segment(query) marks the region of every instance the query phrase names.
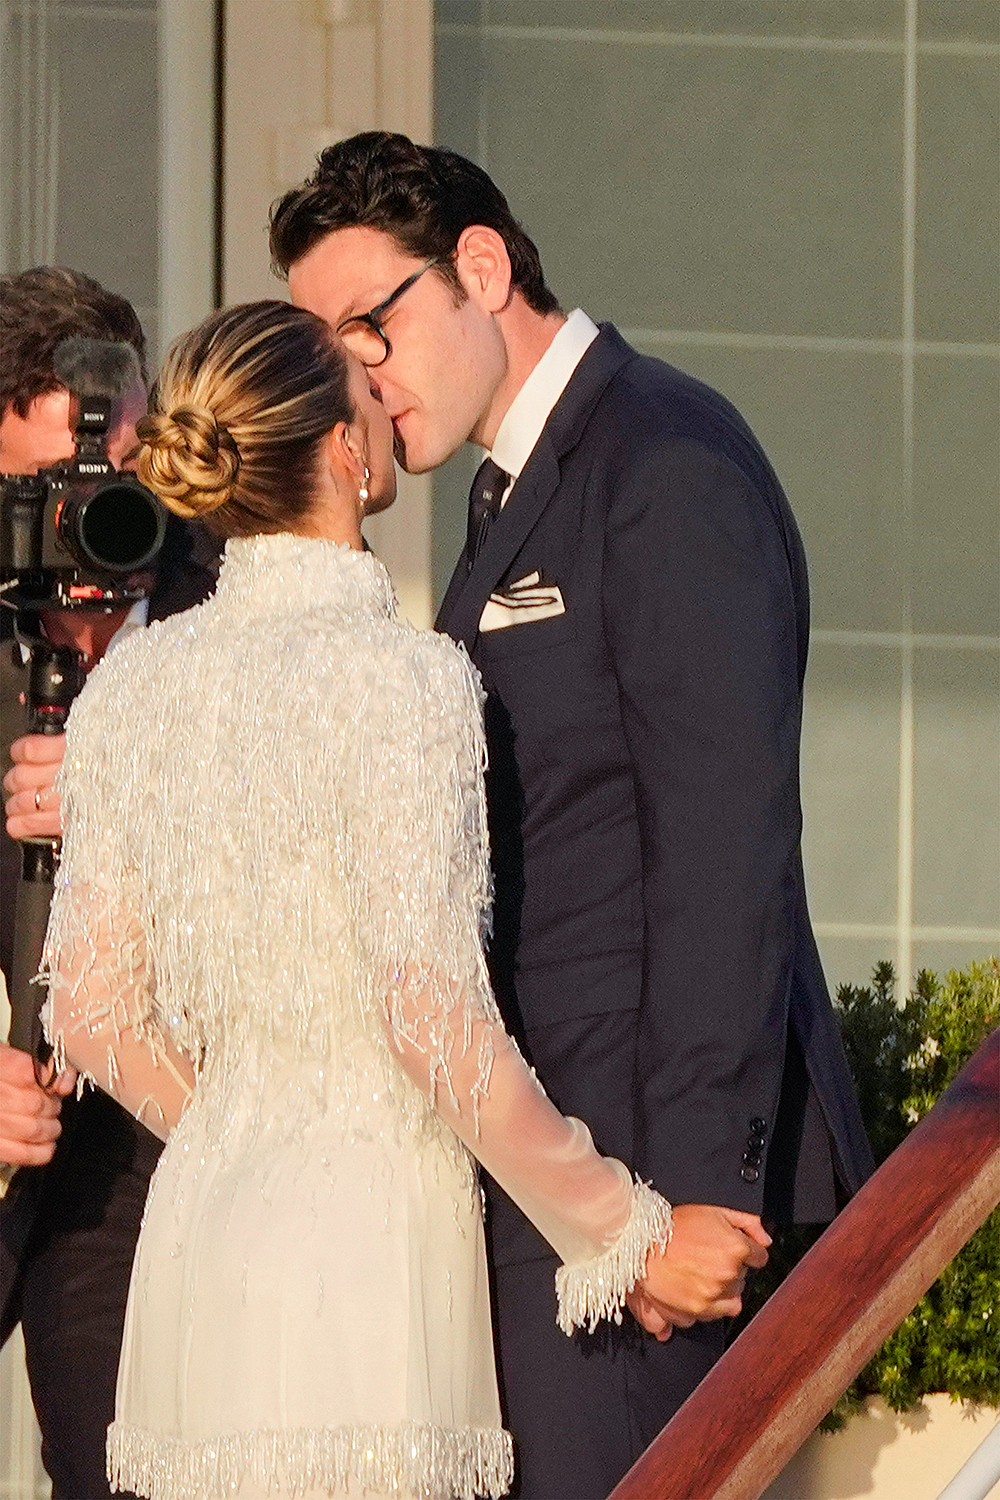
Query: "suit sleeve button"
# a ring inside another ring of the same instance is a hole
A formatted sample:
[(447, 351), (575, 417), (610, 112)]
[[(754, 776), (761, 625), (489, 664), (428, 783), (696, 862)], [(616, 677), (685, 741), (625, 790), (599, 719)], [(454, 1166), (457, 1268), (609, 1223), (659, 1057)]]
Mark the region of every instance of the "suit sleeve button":
[(764, 1137), (758, 1133), (750, 1136), (748, 1140), (748, 1148), (754, 1151), (761, 1151), (764, 1147), (766, 1143)]
[(766, 1132), (767, 1124), (766, 1120), (761, 1117), (753, 1117), (749, 1122), (751, 1130), (756, 1133), (761, 1133)]
[(749, 1165), (742, 1167), (741, 1176), (744, 1181), (748, 1183), (756, 1183), (760, 1175), (759, 1170), (755, 1167)]

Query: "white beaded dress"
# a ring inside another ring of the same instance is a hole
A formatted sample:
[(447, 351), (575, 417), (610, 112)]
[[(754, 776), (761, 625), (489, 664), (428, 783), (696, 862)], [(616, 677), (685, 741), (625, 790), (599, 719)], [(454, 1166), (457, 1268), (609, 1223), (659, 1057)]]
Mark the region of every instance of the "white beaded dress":
[(330, 542), (281, 534), (229, 542), (216, 595), (198, 608), (132, 634), (97, 667), (71, 713), (61, 787), (66, 835), (47, 941), (47, 1027), (56, 1047), (163, 1135), (180, 1113), (152, 1182), (132, 1277), (108, 1462), (113, 1485), (159, 1500), (365, 1494), (433, 1499), (502, 1495), (512, 1480), (511, 1438), (502, 1429), (494, 1371), (479, 1195), (471, 1147), (567, 1262), (558, 1274), (559, 1320), (566, 1329), (617, 1312), (651, 1245), (669, 1235), (669, 1206), (594, 1149), (584, 1125), (557, 1114), (503, 1031), (487, 982), (480, 938), (488, 891), (479, 688), (472, 666), (448, 640), (398, 621), (387, 573), (374, 557)]

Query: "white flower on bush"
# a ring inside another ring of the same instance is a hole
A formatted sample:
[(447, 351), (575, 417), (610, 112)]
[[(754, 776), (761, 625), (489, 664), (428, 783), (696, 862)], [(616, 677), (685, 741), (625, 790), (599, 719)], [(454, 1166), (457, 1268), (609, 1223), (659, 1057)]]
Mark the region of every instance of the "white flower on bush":
[(941, 1051), (939, 1041), (932, 1036), (925, 1039), (920, 1048), (906, 1059), (904, 1066), (910, 1071), (916, 1071), (928, 1067), (933, 1059), (939, 1056)]

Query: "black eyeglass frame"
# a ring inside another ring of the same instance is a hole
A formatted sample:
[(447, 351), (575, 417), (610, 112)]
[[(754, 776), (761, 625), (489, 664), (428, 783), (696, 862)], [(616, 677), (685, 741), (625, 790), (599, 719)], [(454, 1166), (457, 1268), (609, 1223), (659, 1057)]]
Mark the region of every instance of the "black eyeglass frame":
[(343, 330), (352, 324), (361, 323), (370, 328), (379, 338), (383, 346), (384, 352), (381, 358), (376, 360), (361, 360), (366, 368), (378, 368), (386, 362), (392, 353), (392, 347), (389, 337), (381, 325), (380, 319), (430, 268), (446, 263), (447, 257), (435, 257), (409, 276), (392, 292), (371, 310), (346, 319), (338, 326), (336, 331), (339, 336), (343, 336)]

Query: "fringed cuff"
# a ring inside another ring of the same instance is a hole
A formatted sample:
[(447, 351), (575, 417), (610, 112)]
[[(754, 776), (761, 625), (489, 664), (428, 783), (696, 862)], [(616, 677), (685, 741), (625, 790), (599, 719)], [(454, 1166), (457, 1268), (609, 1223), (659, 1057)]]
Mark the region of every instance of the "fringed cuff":
[(662, 1250), (669, 1244), (672, 1232), (672, 1213), (670, 1204), (647, 1184), (637, 1180), (634, 1185), (632, 1207), (629, 1217), (614, 1243), (601, 1253), (585, 1261), (560, 1267), (556, 1273), (557, 1325), (567, 1335), (584, 1325), (591, 1334), (603, 1317), (620, 1323), (627, 1294), (645, 1271), (647, 1257), (654, 1248)]

